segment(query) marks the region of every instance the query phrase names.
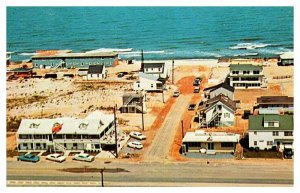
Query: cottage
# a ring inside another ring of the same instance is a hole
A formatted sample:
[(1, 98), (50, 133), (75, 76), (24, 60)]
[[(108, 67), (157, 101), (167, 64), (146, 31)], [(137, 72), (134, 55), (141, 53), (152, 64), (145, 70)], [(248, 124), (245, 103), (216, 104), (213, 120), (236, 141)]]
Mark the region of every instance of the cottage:
[(101, 150), (111, 149), (115, 144), (114, 136), (111, 134), (114, 130), (114, 116), (105, 114), (99, 111), (95, 111), (85, 118), (84, 119), (68, 118), (44, 119), (22, 119), (22, 120), (17, 132), (17, 148), (19, 152), (22, 152), (30, 150), (34, 151), (53, 150), (63, 151), (68, 150), (84, 150), (88, 148), (90, 149)]
[(249, 117), (249, 147), (259, 148), (260, 150), (271, 149), (274, 145), (278, 150), (283, 150), (285, 146), (293, 146), (293, 129), (294, 131), (293, 122), (293, 115), (276, 115), (266, 114), (264, 115), (254, 115)]
[(28, 78), (32, 77), (33, 73), (33, 72), (32, 68), (27, 68), (26, 66), (22, 66), (24, 67), (16, 68), (9, 71), (12, 72), (13, 72), (13, 78)]
[(122, 98), (123, 103), (120, 109), (121, 113), (147, 113), (146, 106), (146, 102), (144, 101), (145, 95), (146, 94), (140, 93), (133, 93), (127, 92), (129, 93), (124, 93), (124, 96), (123, 94)]
[(87, 76), (87, 80), (98, 80), (105, 79), (107, 76), (107, 72), (105, 68), (105, 65), (90, 65), (88, 71)]
[(231, 64), (230, 67), (230, 73), (228, 77), (229, 78), (230, 86), (234, 87), (236, 89), (249, 89), (253, 88), (254, 89), (266, 87), (266, 79), (263, 74), (262, 69), (263, 71), (263, 66), (257, 66), (250, 64), (237, 64), (235, 65)]
[(65, 68), (72, 68), (87, 69), (92, 65), (105, 65), (106, 67), (110, 67), (115, 65), (118, 61), (118, 54), (113, 52), (111, 53), (100, 53), (94, 52), (96, 53), (59, 53), (52, 55), (43, 55), (39, 54), (39, 55), (32, 56), (32, 63), (34, 68), (48, 69)]
[(145, 74), (149, 74), (159, 77), (167, 78), (168, 76), (168, 72), (166, 68), (165, 67), (165, 63), (159, 62), (147, 62), (145, 63), (144, 61), (143, 66), (143, 71)]
[(294, 65), (294, 53), (292, 52), (287, 52), (281, 55), (280, 56), (278, 63), (278, 65), (286, 66), (287, 65)]
[(225, 82), (218, 84), (214, 86), (208, 87), (204, 89), (204, 93), (206, 98), (209, 99), (213, 98), (219, 95), (220, 94), (222, 94), (226, 96), (232, 100), (234, 100), (234, 88), (227, 83)]
[(145, 91), (162, 91), (165, 87), (166, 78), (158, 77), (150, 74), (146, 74), (141, 72), (139, 72), (139, 81), (135, 82), (133, 86), (133, 90), (138, 91), (144, 90)]
[(234, 153), (235, 151), (236, 144), (239, 142), (240, 136), (239, 134), (228, 133), (222, 132), (206, 132), (202, 130), (197, 130), (194, 132), (187, 132), (184, 137), (182, 141), (182, 148), (183, 152), (200, 152), (200, 149), (205, 149), (207, 154), (224, 153)]
[(206, 101), (200, 103), (198, 110), (199, 110), (198, 114), (199, 124), (200, 127), (219, 126), (230, 126), (234, 125), (236, 107), (236, 102), (232, 101), (230, 98), (222, 94), (219, 95)]
[(257, 106), (255, 106), (253, 111), (255, 112), (257, 108), (259, 114), (282, 114), (292, 112), (295, 110), (293, 109), (294, 103), (294, 99), (293, 97), (283, 96), (264, 96), (257, 98)]

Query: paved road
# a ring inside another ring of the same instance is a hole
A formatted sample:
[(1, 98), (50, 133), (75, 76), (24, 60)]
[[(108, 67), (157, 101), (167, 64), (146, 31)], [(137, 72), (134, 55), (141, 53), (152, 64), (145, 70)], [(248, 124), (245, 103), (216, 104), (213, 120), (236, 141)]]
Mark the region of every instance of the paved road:
[(118, 172), (113, 173), (109, 172), (104, 172), (104, 182), (105, 186), (202, 186), (218, 186), (224, 184), (235, 186), (234, 184), (241, 185), (246, 185), (269, 186), (278, 185), (289, 186), (293, 184), (293, 161), (280, 160), (275, 162), (255, 162), (251, 163), (243, 161), (235, 162), (212, 162), (208, 165), (204, 162), (199, 163), (193, 162), (187, 162), (183, 163), (179, 162), (144, 162), (138, 163), (128, 162), (119, 162), (115, 161), (109, 164), (98, 161), (91, 163), (85, 163), (70, 161), (61, 164), (44, 161), (36, 164), (12, 161), (8, 161), (7, 166), (7, 185), (10, 186), (100, 186), (100, 173), (83, 173), (85, 172), (74, 173), (66, 172), (59, 170), (65, 168), (80, 168), (83, 170), (85, 166), (93, 168), (107, 168), (111, 169), (118, 168)]
[(184, 112), (184, 109), (187, 108), (190, 101), (192, 97), (192, 95), (180, 95), (176, 100), (175, 104), (172, 107), (166, 117), (161, 127), (156, 134), (156, 135), (149, 148), (144, 155), (144, 159), (147, 160), (152, 160), (167, 159), (171, 146), (176, 134), (177, 128), (181, 120), (181, 118)]

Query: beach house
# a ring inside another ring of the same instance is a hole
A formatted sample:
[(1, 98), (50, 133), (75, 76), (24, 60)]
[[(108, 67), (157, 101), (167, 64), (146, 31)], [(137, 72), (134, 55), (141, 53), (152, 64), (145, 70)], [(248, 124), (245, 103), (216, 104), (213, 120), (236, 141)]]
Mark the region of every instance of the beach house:
[(236, 89), (251, 89), (251, 88), (255, 89), (259, 88), (266, 87), (266, 79), (263, 74), (262, 69), (263, 71), (263, 66), (257, 66), (250, 64), (231, 64), (230, 67), (230, 73), (228, 77), (229, 78), (230, 86), (234, 87)]
[(282, 150), (286, 147), (293, 147), (293, 132), (294, 128), (293, 123), (293, 115), (280, 115), (264, 114), (262, 115), (253, 115), (249, 117), (249, 126), (248, 130), (249, 134), (249, 147), (258, 148), (261, 150), (270, 149), (274, 146), (278, 149)]
[(197, 130), (193, 132), (187, 132), (182, 140), (182, 151), (183, 153), (187, 152), (191, 153), (193, 152), (197, 153), (201, 152), (201, 149), (204, 149), (203, 153), (209, 154), (224, 153), (233, 153), (235, 152), (236, 144), (239, 142), (240, 136), (239, 134), (228, 133), (224, 132), (206, 132), (202, 130)]
[(101, 53), (95, 52), (97, 53), (59, 53), (51, 55), (46, 55), (40, 54), (33, 56), (32, 57), (32, 63), (34, 68), (48, 69), (65, 68), (79, 68), (87, 69), (92, 65), (105, 65), (106, 67), (110, 67), (115, 65), (118, 61), (118, 54), (113, 52), (111, 53), (107, 52), (105, 53)]
[(144, 100), (145, 94), (141, 92), (140, 93), (132, 92), (127, 92), (123, 94), (122, 99), (122, 105), (120, 108), (121, 113), (141, 113), (143, 110), (143, 113), (147, 113), (146, 104), (146, 103)]
[(278, 114), (293, 113), (294, 109), (294, 99), (293, 97), (283, 96), (264, 96), (257, 98), (257, 105), (253, 108), (253, 112), (259, 111), (258, 112), (258, 114)]
[[(75, 150), (84, 150), (88, 149), (99, 150), (109, 150), (115, 148), (114, 123), (114, 116), (112, 115), (105, 114), (99, 111), (95, 111), (87, 116), (88, 117), (82, 119), (72, 118), (41, 119), (22, 119), (17, 132), (17, 148), (19, 152), (34, 151), (44, 151), (48, 150), (51, 151), (58, 150), (56, 151)], [(118, 139), (119, 141), (122, 133), (118, 130)]]
[(168, 71), (165, 66), (165, 63), (163, 62), (143, 62), (143, 70), (142, 70), (145, 74), (149, 74), (159, 77), (163, 78), (167, 78), (169, 76)]
[(228, 83), (224, 82), (221, 83), (210, 87), (205, 88), (204, 91), (205, 98), (210, 99), (215, 97), (221, 94), (222, 94), (228, 97), (229, 99), (234, 100), (234, 87), (230, 86)]
[(221, 127), (226, 126), (230, 126), (234, 125), (235, 119), (235, 112), (237, 108), (237, 104), (228, 97), (222, 94), (219, 94), (219, 95), (209, 100), (200, 102), (197, 114), (199, 122), (199, 126), (202, 127), (220, 126)]
[(284, 54), (280, 55), (278, 63), (278, 65), (286, 66), (287, 65), (294, 65), (294, 53), (292, 52), (285, 52), (287, 53), (282, 53)]
[(141, 90), (148, 91), (161, 91), (165, 88), (165, 84), (167, 79), (165, 78), (155, 76), (151, 74), (147, 74), (142, 72), (139, 72), (139, 81), (135, 82), (133, 85), (133, 90), (138, 91), (143, 91)]
[(105, 79), (107, 76), (107, 72), (105, 67), (106, 66), (102, 64), (100, 65), (93, 65), (89, 66), (87, 74), (87, 80), (98, 80)]

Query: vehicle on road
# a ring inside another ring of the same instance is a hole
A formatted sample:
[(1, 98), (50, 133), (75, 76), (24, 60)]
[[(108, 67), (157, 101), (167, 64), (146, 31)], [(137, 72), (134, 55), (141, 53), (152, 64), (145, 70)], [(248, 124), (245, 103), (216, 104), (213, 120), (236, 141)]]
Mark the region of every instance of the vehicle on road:
[(122, 78), (124, 76), (128, 74), (128, 72), (119, 72), (117, 75), (118, 78)]
[(292, 148), (284, 148), (283, 153), (284, 158), (287, 159), (292, 159), (294, 154)]
[(90, 162), (94, 161), (95, 157), (90, 155), (86, 153), (78, 153), (80, 154), (76, 154), (73, 158), (73, 160), (83, 161)]
[(130, 135), (129, 133), (130, 137), (141, 140), (145, 140), (146, 138), (146, 136), (139, 132), (133, 132), (135, 131), (131, 132), (130, 131)]
[(142, 149), (143, 147), (143, 146), (140, 142), (136, 141), (132, 141), (134, 142), (128, 142), (127, 145), (129, 147), (137, 149)]
[(196, 106), (196, 104), (190, 104), (188, 108), (188, 110), (195, 110)]
[(180, 93), (179, 91), (174, 91), (173, 96), (174, 97), (179, 97)]
[(54, 154), (50, 154), (46, 156), (46, 160), (50, 160), (53, 161), (60, 162), (60, 163), (66, 160), (66, 157), (61, 155), (61, 154), (56, 153)]
[(200, 84), (200, 80), (196, 79), (195, 79), (193, 83), (193, 86), (199, 86)]
[(36, 163), (36, 162), (40, 161), (40, 157), (32, 154), (30, 153), (28, 154), (22, 155), (17, 157), (17, 160), (20, 161), (25, 161), (32, 162)]
[(194, 87), (194, 93), (199, 93), (200, 92), (200, 88), (198, 87)]

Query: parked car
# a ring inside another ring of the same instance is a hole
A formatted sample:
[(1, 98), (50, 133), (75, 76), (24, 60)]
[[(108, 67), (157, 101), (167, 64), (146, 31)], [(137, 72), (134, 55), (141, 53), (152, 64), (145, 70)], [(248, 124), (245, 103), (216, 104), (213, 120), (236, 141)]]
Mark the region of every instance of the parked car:
[(198, 87), (194, 87), (194, 93), (199, 93), (200, 92), (200, 88)]
[(202, 78), (200, 77), (197, 77), (194, 79), (198, 81), (201, 82)]
[(143, 146), (140, 142), (134, 141), (132, 142), (128, 142), (127, 145), (129, 147), (138, 149), (142, 149), (143, 147)]
[(46, 156), (46, 160), (49, 160), (58, 162), (62, 162), (66, 160), (66, 157), (61, 155), (61, 154), (56, 153), (54, 154), (50, 154)]
[(130, 137), (135, 138), (141, 140), (145, 140), (146, 138), (146, 136), (139, 132), (130, 132), (129, 136), (130, 134)]
[(178, 97), (180, 94), (180, 92), (178, 91), (174, 91), (173, 96), (174, 97)]
[(284, 158), (287, 159), (292, 159), (294, 154), (292, 148), (284, 148), (283, 153)]
[(36, 162), (40, 161), (40, 157), (32, 154), (30, 153), (28, 154), (22, 155), (17, 157), (17, 160), (20, 161)]
[(90, 155), (86, 153), (78, 153), (80, 154), (76, 154), (73, 158), (73, 160), (83, 161), (90, 162), (94, 161), (95, 157)]
[(193, 86), (199, 86), (200, 85), (200, 81), (197, 79), (195, 79), (193, 83)]
[(196, 104), (190, 104), (188, 108), (188, 110), (195, 110), (196, 106)]

